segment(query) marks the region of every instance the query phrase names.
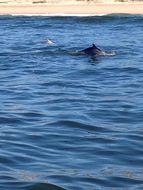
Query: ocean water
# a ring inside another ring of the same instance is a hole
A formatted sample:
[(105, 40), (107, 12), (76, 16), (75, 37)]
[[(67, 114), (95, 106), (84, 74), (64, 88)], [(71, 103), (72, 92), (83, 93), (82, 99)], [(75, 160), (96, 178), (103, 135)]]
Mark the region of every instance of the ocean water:
[[(143, 15), (105, 15), (103, 16), (82, 17), (70, 16), (0, 16), (0, 190), (143, 190), (143, 49)], [(93, 43), (106, 51), (115, 51), (116, 56), (108, 56), (92, 57), (84, 55), (77, 55), (73, 53), (90, 46)], [(54, 41), (56, 45), (49, 45), (47, 42), (48, 38)]]

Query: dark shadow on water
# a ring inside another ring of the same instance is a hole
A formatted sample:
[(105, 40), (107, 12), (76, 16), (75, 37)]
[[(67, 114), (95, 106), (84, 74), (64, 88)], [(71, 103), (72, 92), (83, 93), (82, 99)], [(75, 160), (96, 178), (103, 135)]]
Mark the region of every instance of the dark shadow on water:
[(90, 63), (95, 65), (96, 64), (100, 64), (101, 63), (101, 59), (95, 56), (90, 57), (89, 63), (90, 61)]
[(63, 188), (52, 184), (44, 183), (38, 183), (34, 185), (32, 185), (25, 190), (66, 190)]

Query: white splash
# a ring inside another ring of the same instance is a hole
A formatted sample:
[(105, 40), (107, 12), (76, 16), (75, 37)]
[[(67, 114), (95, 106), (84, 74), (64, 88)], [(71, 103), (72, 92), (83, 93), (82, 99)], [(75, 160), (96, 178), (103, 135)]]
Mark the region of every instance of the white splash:
[(104, 16), (109, 14), (74, 14), (62, 13), (58, 13), (50, 14), (52, 13), (46, 14), (23, 14), (19, 13), (21, 14), (11, 14), (11, 16), (30, 16), (28, 17), (33, 16), (61, 16), (66, 17), (70, 16), (73, 17), (71, 16), (82, 17), (87, 17), (90, 16), (88, 17), (95, 16)]
[(46, 43), (49, 45), (54, 45), (56, 44), (52, 41), (53, 40), (47, 39)]

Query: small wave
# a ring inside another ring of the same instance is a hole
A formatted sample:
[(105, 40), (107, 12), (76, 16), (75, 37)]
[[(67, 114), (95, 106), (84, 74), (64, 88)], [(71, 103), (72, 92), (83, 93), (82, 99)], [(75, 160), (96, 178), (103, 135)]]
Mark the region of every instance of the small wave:
[(21, 13), (17, 14), (11, 14), (11, 16), (29, 16), (27, 17), (34, 16), (54, 16), (58, 17), (56, 16), (65, 17), (74, 17), (72, 16), (81, 17), (86, 17), (97, 16), (101, 16), (110, 15), (108, 14), (102, 14), (104, 13), (98, 14), (78, 14), (74, 13), (76, 14), (62, 13), (55, 13), (41, 14), (24, 14)]
[(85, 130), (89, 132), (95, 133), (102, 132), (107, 133), (114, 132), (113, 130), (109, 129), (105, 129), (104, 127), (92, 125), (90, 124), (80, 122), (71, 120), (61, 120), (57, 121), (49, 124), (51, 125), (58, 126), (62, 126), (74, 128), (79, 128), (83, 130)]
[(41, 190), (39, 189), (44, 190), (66, 190), (63, 188), (52, 184), (46, 183), (48, 184), (44, 183), (40, 183), (33, 185), (26, 190)]
[(143, 14), (130, 14), (120, 13), (122, 14), (116, 13), (90, 13), (92, 14), (88, 13), (79, 14), (77, 13), (49, 13), (39, 14), (41, 13), (37, 14), (39, 13), (29, 14), (17, 13), (17, 14), (15, 13), (13, 14), (0, 14), (0, 16), (20, 16), (31, 17), (36, 16), (40, 17), (38, 16), (43, 17), (107, 17), (105, 16), (112, 18), (110, 17), (115, 17), (115, 18), (119, 17), (123, 18), (121, 17), (128, 17), (143, 16)]

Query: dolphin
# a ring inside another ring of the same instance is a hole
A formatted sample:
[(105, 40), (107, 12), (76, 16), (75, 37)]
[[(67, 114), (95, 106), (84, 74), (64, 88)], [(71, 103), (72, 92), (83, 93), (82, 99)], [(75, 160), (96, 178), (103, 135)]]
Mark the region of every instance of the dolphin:
[[(104, 51), (99, 48), (93, 43), (92, 46), (89, 47), (85, 49), (79, 51), (79, 50), (74, 51), (76, 52), (68, 52), (72, 55), (82, 55), (80, 54), (84, 55), (82, 54), (88, 55), (93, 57), (100, 56), (107, 56), (105, 55), (109, 56), (108, 55), (110, 56), (115, 55), (115, 52), (108, 52)], [(47, 39), (46, 42), (49, 46), (53, 46), (53, 45), (57, 47), (58, 47), (57, 43), (56, 43), (49, 39)], [(60, 47), (58, 48), (61, 50), (62, 50)]]
[(92, 44), (92, 46), (85, 49), (81, 50), (81, 53), (88, 54), (86, 55), (94, 56), (105, 55), (105, 52), (97, 47), (95, 44)]

